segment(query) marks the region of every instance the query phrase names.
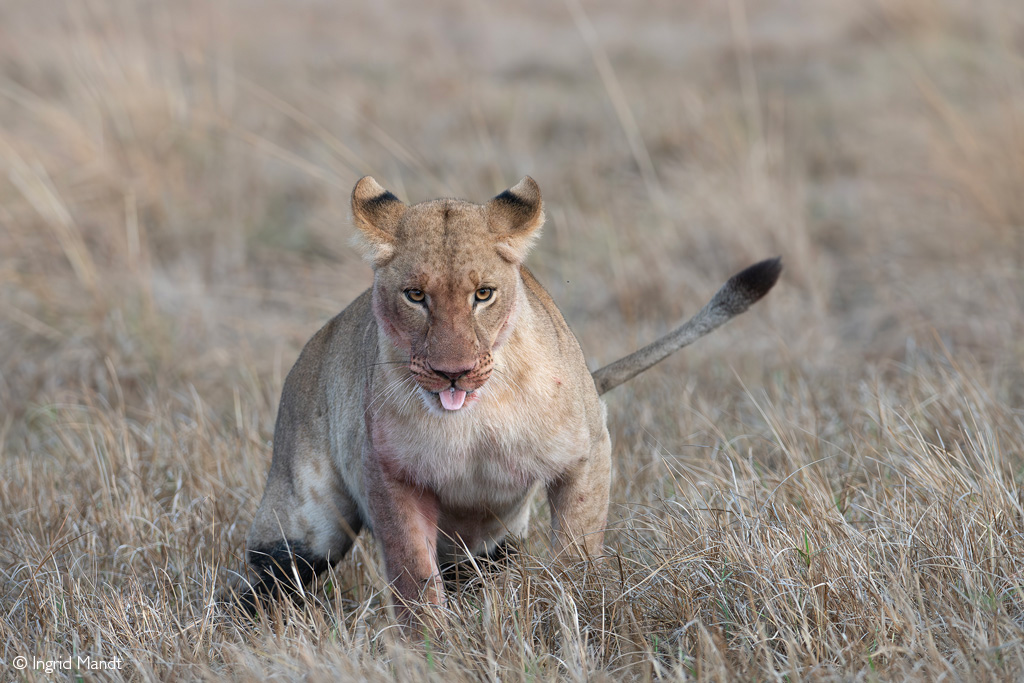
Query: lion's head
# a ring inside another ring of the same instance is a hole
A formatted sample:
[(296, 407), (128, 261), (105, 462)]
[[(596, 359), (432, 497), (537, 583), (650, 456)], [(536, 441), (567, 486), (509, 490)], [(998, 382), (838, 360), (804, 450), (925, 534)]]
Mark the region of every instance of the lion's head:
[(365, 246), (366, 257), (374, 267), (373, 312), (388, 338), (409, 357), (409, 369), (417, 384), (447, 411), (457, 411), (472, 403), (494, 370), (494, 354), (510, 336), (516, 320), (523, 286), (519, 268), (544, 221), (540, 189), (529, 176), (482, 206), (455, 199), (440, 199), (407, 206), (368, 176), (357, 182), (352, 195), (352, 214)]

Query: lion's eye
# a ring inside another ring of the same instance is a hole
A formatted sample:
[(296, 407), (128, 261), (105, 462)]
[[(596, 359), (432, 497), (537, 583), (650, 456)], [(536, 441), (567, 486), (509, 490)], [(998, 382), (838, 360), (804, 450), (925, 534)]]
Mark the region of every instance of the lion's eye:
[(492, 298), (494, 292), (493, 288), (478, 288), (475, 293), (475, 300), (478, 302), (483, 302), (487, 301)]
[(416, 303), (423, 303), (425, 299), (425, 293), (421, 290), (413, 288), (404, 291), (406, 298), (410, 301)]

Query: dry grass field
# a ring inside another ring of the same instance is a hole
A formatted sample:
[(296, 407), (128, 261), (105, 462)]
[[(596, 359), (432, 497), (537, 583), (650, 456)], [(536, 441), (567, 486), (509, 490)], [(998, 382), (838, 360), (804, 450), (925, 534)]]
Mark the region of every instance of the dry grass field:
[[(141, 0), (5, 1), (0, 14), (0, 680), (602, 680), (1022, 680), (1024, 674), (1024, 4), (1016, 0), (574, 0), (401, 2)], [(625, 355), (696, 311), (730, 274), (761, 258), (782, 254), (786, 268), (778, 287), (748, 314), (607, 396), (615, 466), (606, 561), (555, 570), (548, 562), (543, 504), (520, 557), (466, 581), (451, 600), (450, 626), (438, 637), (402, 640), (388, 619), (375, 542), (368, 536), (298, 606), (252, 621), (234, 619), (220, 602), (243, 570), (244, 536), (263, 490), (281, 382), (306, 339), (371, 282), (371, 272), (350, 246), (349, 191), (368, 172), (408, 202), (446, 195), (482, 201), (530, 173), (545, 193), (548, 222), (529, 264), (562, 307), (594, 368)], [(77, 657), (121, 668), (88, 671)]]

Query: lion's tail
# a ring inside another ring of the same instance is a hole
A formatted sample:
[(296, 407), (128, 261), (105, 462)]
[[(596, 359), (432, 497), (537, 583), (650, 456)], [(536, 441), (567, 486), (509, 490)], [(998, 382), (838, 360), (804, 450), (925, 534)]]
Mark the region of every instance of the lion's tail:
[(605, 393), (654, 365), (680, 349), (692, 343), (746, 310), (765, 295), (776, 283), (782, 270), (781, 257), (759, 262), (734, 275), (697, 314), (672, 332), (639, 350), (592, 373), (599, 394)]

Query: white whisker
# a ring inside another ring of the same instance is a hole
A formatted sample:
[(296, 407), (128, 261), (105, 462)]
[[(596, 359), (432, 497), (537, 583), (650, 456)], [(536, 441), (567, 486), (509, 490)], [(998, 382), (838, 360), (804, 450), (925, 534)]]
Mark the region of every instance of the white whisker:
[(375, 405), (380, 404), (374, 414), (374, 418), (381, 408), (394, 393), (398, 391), (402, 384), (409, 379), (409, 376), (402, 376), (393, 380), (371, 400), (364, 411), (364, 415), (372, 409)]
[(502, 380), (509, 389), (517, 390), (520, 392), (525, 393), (525, 391), (519, 382), (509, 374), (502, 370), (495, 368), (492, 377), (500, 377)]
[[(387, 399), (390, 400), (399, 396), (407, 383), (415, 386), (415, 383), (411, 376), (406, 376), (389, 386), (387, 394)], [(380, 411), (389, 402), (386, 400), (381, 402), (381, 404), (373, 414), (374, 419)], [(406, 399), (401, 401), (403, 408)], [(394, 404), (398, 405), (399, 401), (395, 400)], [(399, 410), (403, 409), (401, 406)]]

